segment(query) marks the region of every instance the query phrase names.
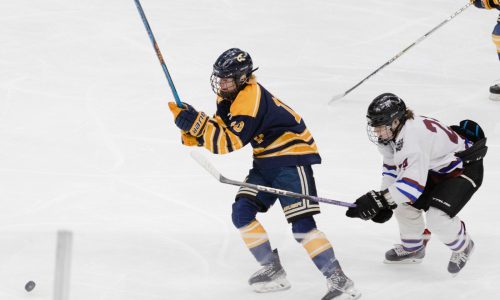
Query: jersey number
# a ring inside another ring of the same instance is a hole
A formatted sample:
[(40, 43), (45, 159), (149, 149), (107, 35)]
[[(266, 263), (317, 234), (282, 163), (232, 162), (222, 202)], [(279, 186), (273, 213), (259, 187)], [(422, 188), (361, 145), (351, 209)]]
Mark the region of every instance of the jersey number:
[(297, 123), (300, 123), (301, 119), (301, 117), (289, 107), (285, 104), (280, 101), (280, 100), (275, 97), (272, 97), (273, 100), (278, 107), (282, 107), (286, 110), (292, 115), (293, 115)]
[(452, 130), (446, 127), (443, 127), (438, 121), (430, 119), (424, 119), (423, 121), (427, 129), (431, 131), (436, 133), (437, 131), (436, 125), (438, 127), (446, 133), (452, 143), (456, 144), (458, 143), (458, 135)]

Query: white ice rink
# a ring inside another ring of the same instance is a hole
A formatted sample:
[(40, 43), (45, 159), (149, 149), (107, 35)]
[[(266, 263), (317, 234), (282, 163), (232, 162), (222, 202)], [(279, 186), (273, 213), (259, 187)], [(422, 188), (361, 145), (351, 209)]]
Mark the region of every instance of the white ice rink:
[[(0, 300), (51, 299), (55, 256), (55, 231), (62, 228), (74, 231), (71, 300), (239, 299), (244, 300), (297, 299), (320, 299), (326, 291), (325, 280), (296, 241), (278, 205), (259, 217), (270, 235), (272, 246), (278, 248), (293, 288), (282, 293), (254, 294), (245, 281), (258, 267), (231, 223), (231, 207), (237, 188), (218, 183), (189, 157), (190, 149), (183, 146), (167, 105), (172, 97), (133, 0), (0, 0)], [(471, 7), (339, 102), (326, 106), (331, 97), (346, 90), (464, 5), (467, 0), (367, 0), (363, 1), (341, 0), (141, 0), (182, 100), (210, 114), (216, 109), (209, 81), (212, 65), (219, 54), (230, 47), (239, 47), (251, 53), (260, 83), (302, 115), (320, 148), (324, 164), (314, 167), (320, 196), (351, 202), (369, 190), (379, 188), (381, 158), (365, 133), (365, 111), (372, 98), (383, 92), (396, 92), (419, 114), (431, 116), (451, 125), (467, 117), (481, 123), (488, 137), (489, 152), (485, 160), (485, 179), (482, 187), (461, 213), (477, 249), (462, 274), (452, 279), (446, 269), (451, 252), (435, 238), (431, 240), (425, 261), (420, 265), (395, 266), (382, 264), (385, 251), (400, 240), (395, 219), (383, 225), (344, 217), (345, 209), (322, 204), (322, 214), (316, 217), (319, 228), (327, 234), (347, 275), (353, 279), (366, 300), (479, 299), (500, 299), (500, 102), (488, 101), (488, 87), (500, 78), (500, 65), (490, 36), (499, 13)], [(218, 157), (203, 152), (228, 177), (242, 181), (251, 165), (251, 146), (238, 152)], [(24, 292), (24, 284), (33, 279), (38, 285), (32, 293)]]

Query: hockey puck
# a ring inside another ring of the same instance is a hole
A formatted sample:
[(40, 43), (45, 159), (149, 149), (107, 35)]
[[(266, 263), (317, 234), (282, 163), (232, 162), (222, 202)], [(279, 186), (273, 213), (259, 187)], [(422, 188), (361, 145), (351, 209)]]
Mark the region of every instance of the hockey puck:
[(25, 286), (25, 290), (28, 292), (30, 292), (34, 289), (36, 285), (34, 281), (28, 281)]

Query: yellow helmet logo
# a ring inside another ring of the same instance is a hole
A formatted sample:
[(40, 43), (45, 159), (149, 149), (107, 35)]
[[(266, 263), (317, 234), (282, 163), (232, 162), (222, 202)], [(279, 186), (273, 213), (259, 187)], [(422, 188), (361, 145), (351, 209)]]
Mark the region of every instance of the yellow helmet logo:
[(246, 60), (246, 56), (245, 53), (240, 53), (236, 58), (236, 59), (238, 62), (242, 62)]

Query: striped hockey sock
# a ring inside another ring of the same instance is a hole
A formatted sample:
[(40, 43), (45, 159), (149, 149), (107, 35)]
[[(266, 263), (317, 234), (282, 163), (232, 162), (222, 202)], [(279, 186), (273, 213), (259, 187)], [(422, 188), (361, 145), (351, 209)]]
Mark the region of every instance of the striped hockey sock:
[(314, 229), (305, 235), (301, 243), (306, 250), (316, 266), (322, 272), (324, 276), (328, 277), (332, 275), (340, 266), (335, 256), (332, 246), (326, 237), (320, 230)]
[(457, 235), (457, 237), (454, 241), (450, 243), (446, 243), (446, 244), (452, 251), (459, 252), (463, 251), (468, 245), (470, 241), (470, 238), (466, 231), (465, 225), (463, 221), (461, 221), (461, 226), (460, 230)]
[(402, 244), (401, 244), (404, 250), (410, 252), (416, 251), (427, 244), (431, 237), (431, 232), (426, 228), (425, 228), (420, 239), (419, 238), (413, 239), (405, 239), (401, 237)]
[(262, 265), (268, 264), (272, 261), (273, 255), (268, 236), (263, 226), (256, 219), (249, 224), (239, 229), (242, 237), (245, 243), (258, 262)]
[(421, 248), (424, 244), (424, 243), (423, 239), (405, 239), (401, 238), (402, 244), (402, 246), (405, 251), (412, 252), (417, 250)]

